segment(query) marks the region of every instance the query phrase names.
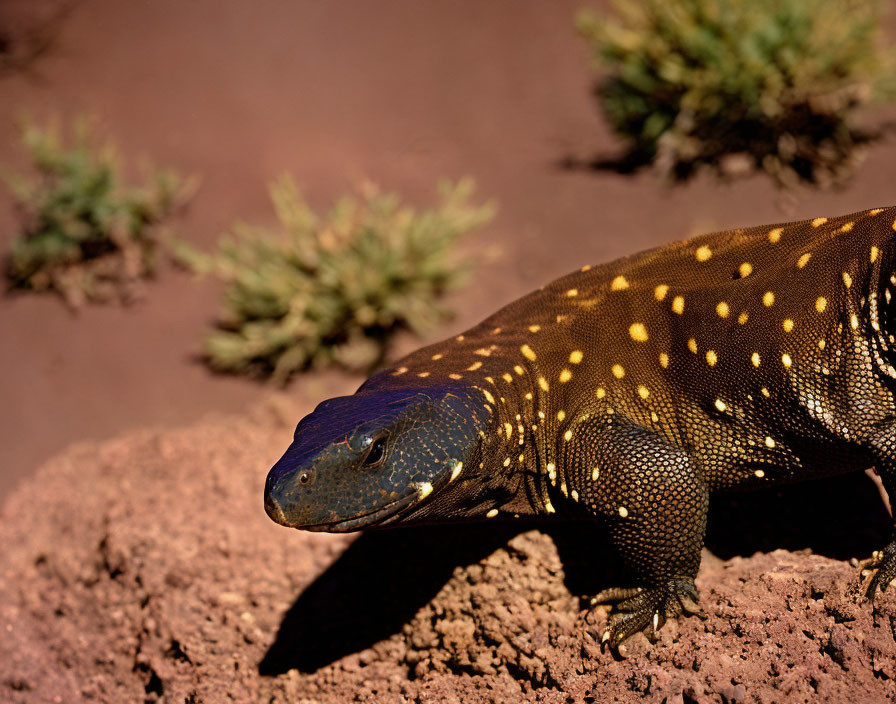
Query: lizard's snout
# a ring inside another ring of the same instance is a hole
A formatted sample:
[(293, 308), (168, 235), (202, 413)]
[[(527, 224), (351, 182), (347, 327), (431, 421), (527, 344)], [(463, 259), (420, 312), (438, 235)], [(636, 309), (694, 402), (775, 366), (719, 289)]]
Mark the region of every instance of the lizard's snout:
[(275, 522), (282, 525), (286, 525), (286, 517), (275, 492), (275, 483), (269, 474), (266, 482), (264, 496), (264, 505), (267, 515)]
[(284, 512), (277, 501), (272, 495), (270, 491), (266, 489), (264, 499), (264, 505), (267, 515), (275, 522), (282, 525), (287, 525), (286, 517)]

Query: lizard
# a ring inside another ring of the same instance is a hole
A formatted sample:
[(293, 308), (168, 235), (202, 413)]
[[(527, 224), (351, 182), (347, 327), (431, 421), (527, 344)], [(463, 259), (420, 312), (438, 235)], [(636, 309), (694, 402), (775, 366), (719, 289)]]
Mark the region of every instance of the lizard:
[[(574, 516), (600, 520), (632, 576), (631, 583), (605, 590), (591, 602), (613, 605), (603, 641), (614, 647), (639, 631), (652, 638), (668, 619), (701, 612), (696, 585), (711, 493), (752, 489), (875, 467), (891, 499), (896, 492), (896, 209), (872, 209), (849, 215), (717, 232), (669, 244), (602, 265), (584, 267), (516, 300), (464, 333), (418, 350), (370, 377), (353, 395), (326, 400), (298, 423), (292, 443), (266, 477), (264, 500), (268, 516), (281, 525), (312, 531), (342, 532), (397, 525), (538, 516)], [(896, 578), (896, 530), (889, 543), (868, 560), (870, 599)]]

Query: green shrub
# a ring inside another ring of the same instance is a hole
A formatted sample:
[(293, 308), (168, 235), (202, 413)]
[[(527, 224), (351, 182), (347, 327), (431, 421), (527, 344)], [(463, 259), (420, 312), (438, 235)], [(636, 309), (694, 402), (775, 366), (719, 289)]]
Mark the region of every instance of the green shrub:
[(859, 106), (894, 93), (894, 51), (879, 44), (880, 4), (874, 0), (618, 0), (613, 18), (582, 10), (576, 20), (603, 77), (595, 88), (611, 127), (628, 140), (633, 162), (652, 162), (663, 177), (687, 177), (700, 164), (711, 164), (725, 175), (759, 167), (773, 176), (780, 185), (791, 186), (802, 180), (826, 185), (849, 177), (862, 154), (856, 147), (877, 135), (854, 126), (854, 114)]
[(65, 143), (58, 122), (43, 127), (28, 123), (23, 126), (22, 138), (35, 174), (25, 175), (5, 171), (3, 175), (13, 192), (22, 221), (22, 234), (13, 239), (6, 265), (6, 274), (12, 286), (39, 291), (54, 289), (74, 308), (86, 300), (101, 301), (116, 297), (127, 302), (138, 293), (141, 280), (152, 274), (157, 239), (155, 225), (190, 196), (196, 184), (184, 180), (171, 170), (156, 170), (143, 186), (124, 187), (116, 152), (110, 144), (97, 144), (86, 121), (78, 120), (72, 130), (73, 138), (70, 146)]
[(448, 313), (437, 301), (442, 293), (460, 283), (469, 269), (469, 262), (459, 261), (450, 251), (461, 234), (491, 219), (494, 207), (469, 205), (474, 185), (469, 179), (440, 186), (441, 202), (436, 210), (418, 212), (401, 204), (395, 195), (382, 194), (370, 183), (359, 188), (359, 195), (340, 198), (326, 216), (320, 219), (304, 201), (293, 181), (285, 176), (271, 185), (270, 193), (281, 227), (280, 233), (239, 223), (219, 244), (217, 254), (201, 254), (181, 241), (176, 248), (177, 257), (194, 271), (212, 274), (225, 282), (223, 310), (216, 329), (206, 337), (205, 358), (214, 369), (230, 372), (269, 375), (282, 382), (299, 369), (334, 362), (347, 368), (368, 369), (382, 360), (391, 333), (405, 327), (419, 334), (425, 332)]

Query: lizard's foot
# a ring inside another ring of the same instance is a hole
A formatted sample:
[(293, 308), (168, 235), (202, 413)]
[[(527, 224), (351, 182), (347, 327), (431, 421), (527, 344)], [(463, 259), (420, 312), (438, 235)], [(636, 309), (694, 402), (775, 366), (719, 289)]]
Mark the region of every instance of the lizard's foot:
[(878, 590), (883, 593), (896, 576), (896, 541), (892, 541), (881, 551), (875, 551), (870, 559), (860, 562), (863, 576), (868, 571), (875, 571), (866, 589), (866, 596), (872, 600)]
[(644, 632), (648, 638), (654, 638), (656, 633), (669, 618), (674, 618), (684, 613), (702, 616), (703, 612), (699, 604), (699, 597), (692, 577), (678, 577), (670, 580), (664, 585), (646, 588), (618, 589), (608, 589), (601, 592), (590, 602), (594, 605), (611, 604), (615, 607), (610, 617), (607, 630), (604, 634), (602, 641), (615, 648), (628, 638), (638, 632)]

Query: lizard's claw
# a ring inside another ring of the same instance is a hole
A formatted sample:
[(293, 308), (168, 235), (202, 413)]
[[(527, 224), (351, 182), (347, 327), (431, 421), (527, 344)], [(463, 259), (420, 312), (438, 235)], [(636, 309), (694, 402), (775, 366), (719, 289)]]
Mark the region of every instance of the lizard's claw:
[(674, 618), (684, 613), (704, 617), (693, 578), (689, 577), (678, 577), (661, 586), (626, 589), (609, 589), (601, 592), (591, 601), (592, 605), (611, 604), (615, 607), (609, 619), (608, 627), (602, 638), (602, 643), (608, 643), (611, 648), (616, 648), (625, 640), (638, 632), (644, 632), (649, 639), (655, 639), (656, 633), (669, 618)]
[(865, 594), (870, 600), (874, 599), (877, 591), (884, 592), (888, 586), (896, 577), (896, 540), (886, 546), (883, 550), (874, 552), (870, 559), (860, 562), (863, 576), (868, 571), (873, 571), (874, 573), (870, 580)]

